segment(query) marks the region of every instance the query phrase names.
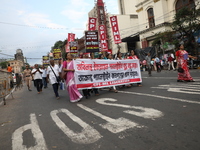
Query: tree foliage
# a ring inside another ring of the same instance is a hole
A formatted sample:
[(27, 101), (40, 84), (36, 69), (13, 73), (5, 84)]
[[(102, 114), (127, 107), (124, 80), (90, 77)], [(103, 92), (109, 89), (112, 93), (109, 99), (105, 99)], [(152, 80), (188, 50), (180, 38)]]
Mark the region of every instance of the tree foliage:
[(195, 48), (194, 33), (200, 30), (200, 10), (199, 3), (197, 4), (195, 4), (194, 7), (185, 7), (179, 10), (178, 11), (175, 15), (174, 18), (174, 20), (171, 25), (171, 28), (178, 33), (179, 33), (181, 38), (187, 38), (187, 42), (184, 44), (190, 49), (186, 49), (189, 51), (194, 54), (195, 52), (194, 50)]
[(52, 46), (51, 52), (53, 52), (53, 49), (60, 49), (62, 53), (62, 54), (63, 59), (66, 52), (65, 51), (65, 46), (67, 42), (67, 40), (62, 41), (60, 40), (56, 42), (53, 47)]
[(9, 63), (10, 62), (4, 61), (6, 62), (1, 62), (0, 65), (2, 69), (6, 69)]

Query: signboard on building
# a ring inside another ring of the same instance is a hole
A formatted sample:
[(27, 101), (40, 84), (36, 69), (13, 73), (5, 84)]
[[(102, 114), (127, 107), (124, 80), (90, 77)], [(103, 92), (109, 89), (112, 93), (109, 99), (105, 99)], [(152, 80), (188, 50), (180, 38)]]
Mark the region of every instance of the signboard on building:
[(93, 31), (96, 30), (96, 22), (97, 18), (91, 18), (90, 16), (89, 20), (88, 29), (89, 31)]
[(87, 53), (94, 52), (99, 52), (99, 47), (98, 32), (96, 31), (86, 31), (85, 33), (86, 45), (85, 43), (86, 47), (86, 51)]
[(99, 25), (99, 32), (100, 36), (99, 34), (101, 46), (101, 51), (108, 51), (108, 46), (106, 34), (106, 30), (105, 25)]
[(117, 18), (117, 16), (112, 16), (111, 18), (110, 16), (110, 21), (112, 29), (114, 41), (116, 45), (117, 44), (121, 43), (121, 39), (119, 31), (118, 23)]

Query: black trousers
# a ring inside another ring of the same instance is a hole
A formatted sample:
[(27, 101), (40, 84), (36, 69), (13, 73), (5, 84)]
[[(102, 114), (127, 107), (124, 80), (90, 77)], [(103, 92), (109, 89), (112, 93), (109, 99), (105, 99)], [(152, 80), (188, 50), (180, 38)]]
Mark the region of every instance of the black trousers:
[(58, 83), (54, 83), (56, 84), (52, 84), (54, 92), (56, 97), (59, 97), (58, 91), (59, 85)]
[(38, 92), (40, 92), (41, 91), (43, 86), (42, 79), (35, 79), (35, 84)]
[(157, 71), (157, 72), (161, 72), (161, 64), (160, 63), (156, 63)]
[(88, 89), (83, 89), (82, 91), (84, 96), (89, 96), (89, 92)]

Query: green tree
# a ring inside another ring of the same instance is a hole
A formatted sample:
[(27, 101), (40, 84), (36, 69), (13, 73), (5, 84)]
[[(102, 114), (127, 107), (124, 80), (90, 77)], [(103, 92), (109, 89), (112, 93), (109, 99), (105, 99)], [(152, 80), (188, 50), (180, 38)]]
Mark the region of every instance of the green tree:
[(175, 15), (174, 18), (174, 20), (171, 25), (172, 29), (178, 33), (179, 33), (182, 38), (187, 38), (187, 42), (185, 44), (189, 53), (190, 51), (192, 55), (197, 54), (197, 47), (194, 37), (194, 33), (200, 30), (200, 7), (198, 7), (199, 3), (197, 4), (195, 4), (194, 7), (185, 7), (179, 10), (178, 11)]
[[(157, 54), (160, 53), (164, 53), (164, 52), (167, 47), (167, 45), (174, 45), (176, 47), (178, 46), (179, 42), (175, 35), (175, 31), (164, 31), (166, 32), (161, 32), (157, 34), (156, 33), (156, 37), (153, 42), (152, 45), (153, 46), (156, 48), (156, 52)], [(161, 46), (162, 48), (162, 49), (160, 48)]]
[(6, 69), (9, 63), (10, 62), (4, 61), (6, 62), (1, 62), (0, 65), (2, 69)]

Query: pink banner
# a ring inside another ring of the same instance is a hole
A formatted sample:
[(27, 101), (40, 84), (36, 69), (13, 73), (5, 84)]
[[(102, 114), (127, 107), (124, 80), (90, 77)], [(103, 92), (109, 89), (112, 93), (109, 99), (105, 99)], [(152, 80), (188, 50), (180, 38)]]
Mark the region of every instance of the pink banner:
[(113, 36), (115, 44), (117, 44), (121, 43), (121, 40), (118, 26), (117, 16), (112, 16), (111, 18), (110, 16), (111, 25), (113, 33)]
[(93, 31), (96, 30), (96, 20), (98, 19), (94, 18), (89, 18), (89, 22), (88, 29), (89, 31)]
[(99, 32), (101, 47), (101, 51), (108, 51), (108, 45), (107, 41), (106, 32), (105, 25), (100, 25), (99, 28)]

